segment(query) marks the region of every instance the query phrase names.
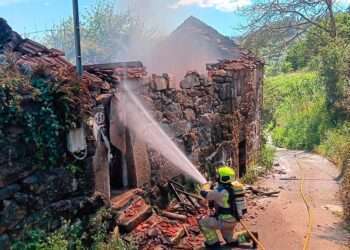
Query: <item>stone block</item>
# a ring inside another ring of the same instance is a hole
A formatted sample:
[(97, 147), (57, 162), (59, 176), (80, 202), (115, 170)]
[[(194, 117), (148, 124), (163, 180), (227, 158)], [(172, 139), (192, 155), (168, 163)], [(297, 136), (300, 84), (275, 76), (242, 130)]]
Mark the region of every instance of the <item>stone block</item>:
[(219, 98), (224, 101), (232, 98), (233, 97), (233, 93), (232, 93), (230, 84), (228, 83), (227, 83), (220, 85), (220, 86), (218, 90), (219, 90)]
[(8, 186), (4, 188), (0, 189), (0, 201), (3, 200), (7, 199), (12, 196), (17, 192), (20, 190), (20, 186), (16, 184), (15, 184)]
[(170, 126), (173, 130), (175, 134), (175, 136), (181, 136), (186, 134), (190, 131), (191, 127), (191, 123), (187, 121), (183, 120), (179, 121), (178, 121), (170, 125)]
[(169, 88), (169, 79), (163, 76), (159, 76), (154, 74), (152, 76), (152, 88), (157, 91), (160, 91), (165, 90)]
[(201, 84), (199, 76), (199, 74), (195, 72), (191, 72), (191, 73), (186, 74), (185, 78), (180, 83), (180, 87), (183, 89), (189, 89), (194, 87), (195, 86), (200, 86)]
[(10, 240), (7, 234), (4, 234), (0, 236), (0, 249), (5, 250), (9, 250), (10, 248)]
[(212, 78), (213, 82), (218, 83), (220, 84), (225, 83), (225, 77), (217, 76), (215, 76)]
[(186, 120), (191, 121), (195, 120), (196, 119), (196, 115), (193, 109), (190, 109), (188, 108), (184, 110), (184, 115)]
[(40, 196), (44, 198), (46, 202), (50, 202), (59, 200), (77, 191), (77, 181), (71, 173), (67, 170), (63, 168), (59, 168), (46, 171), (37, 171), (32, 175), (26, 178), (22, 181), (23, 187), (26, 191), (38, 196)]
[(147, 219), (152, 215), (152, 207), (145, 203), (143, 199), (139, 199), (133, 203), (124, 210), (121, 213), (117, 220), (117, 225), (120, 227), (121, 231), (128, 232), (130, 232), (135, 228), (141, 223)]
[(133, 200), (142, 198), (139, 196), (143, 194), (143, 190), (141, 189), (135, 188), (137, 189), (132, 189), (121, 194), (113, 197), (111, 200), (111, 207), (114, 211), (118, 211), (126, 208)]
[(15, 201), (10, 200), (7, 200), (3, 201), (3, 208), (1, 212), (0, 213), (0, 234), (4, 233), (6, 230), (11, 229), (21, 221), (27, 214), (26, 208), (24, 207), (19, 206)]

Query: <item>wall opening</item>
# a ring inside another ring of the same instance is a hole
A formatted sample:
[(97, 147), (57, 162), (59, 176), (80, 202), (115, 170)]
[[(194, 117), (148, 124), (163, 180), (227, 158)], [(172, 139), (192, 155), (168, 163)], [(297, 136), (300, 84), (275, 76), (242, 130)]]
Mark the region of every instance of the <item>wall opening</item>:
[(246, 140), (244, 140), (239, 143), (239, 177), (243, 177), (246, 173)]
[(115, 190), (127, 188), (128, 186), (127, 178), (124, 177), (127, 176), (127, 168), (123, 166), (127, 165), (126, 164), (125, 158), (120, 150), (116, 148), (113, 148), (113, 153), (114, 157), (110, 165), (110, 178), (111, 190)]
[(133, 149), (130, 135), (128, 130), (126, 130), (126, 154), (124, 154), (117, 148), (113, 146), (113, 159), (110, 165), (110, 177), (111, 195), (114, 196), (124, 192), (132, 188), (136, 187), (136, 180), (135, 174), (136, 170), (134, 169), (133, 158)]

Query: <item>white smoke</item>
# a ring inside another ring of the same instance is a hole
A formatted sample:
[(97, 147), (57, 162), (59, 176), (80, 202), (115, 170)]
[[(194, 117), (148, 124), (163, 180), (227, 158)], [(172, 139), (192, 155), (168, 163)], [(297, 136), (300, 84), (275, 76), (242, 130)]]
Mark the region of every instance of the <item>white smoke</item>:
[(180, 7), (192, 5), (196, 5), (203, 8), (214, 8), (221, 11), (230, 12), (236, 11), (238, 9), (246, 6), (251, 4), (251, 0), (178, 0), (178, 2), (172, 6), (176, 8)]

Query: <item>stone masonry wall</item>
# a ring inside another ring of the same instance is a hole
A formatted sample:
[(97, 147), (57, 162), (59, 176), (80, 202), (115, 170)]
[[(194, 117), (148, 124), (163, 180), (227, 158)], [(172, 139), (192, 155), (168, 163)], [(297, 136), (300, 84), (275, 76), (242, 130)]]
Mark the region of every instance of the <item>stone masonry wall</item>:
[[(239, 143), (246, 140), (246, 165), (253, 163), (256, 159), (260, 146), (260, 138), (261, 128), (260, 124), (262, 97), (262, 87), (263, 65), (257, 61), (238, 61), (225, 61), (214, 64), (207, 65), (208, 77), (201, 75), (196, 72), (188, 72), (180, 84), (180, 89), (171, 88), (169, 76), (165, 74), (161, 76), (154, 75), (150, 78), (146, 95), (152, 104), (154, 117), (161, 123), (163, 128), (189, 157), (194, 164), (213, 175), (213, 164), (222, 161), (235, 167), (239, 166)], [(161, 175), (168, 178), (170, 172), (174, 176), (178, 174), (173, 168), (161, 166), (165, 164), (164, 159), (160, 159), (158, 155), (152, 152), (151, 157), (153, 176)]]

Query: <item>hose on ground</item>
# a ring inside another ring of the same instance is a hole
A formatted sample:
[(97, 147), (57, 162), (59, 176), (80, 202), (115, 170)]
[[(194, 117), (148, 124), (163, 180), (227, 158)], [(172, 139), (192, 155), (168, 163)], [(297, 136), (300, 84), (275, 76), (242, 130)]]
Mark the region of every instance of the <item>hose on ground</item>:
[(306, 207), (308, 215), (308, 224), (303, 245), (303, 250), (307, 250), (310, 249), (310, 241), (312, 233), (313, 222), (312, 221), (312, 214), (311, 207), (308, 201), (304, 192), (304, 188), (305, 176), (301, 163), (298, 161), (297, 154), (294, 155), (297, 164), (300, 170), (301, 174), (300, 188), (299, 191)]
[(241, 220), (240, 223), (243, 227), (245, 231), (246, 230), (247, 231), (249, 235), (258, 246), (263, 250), (265, 250), (265, 247), (263, 245), (255, 236)]

